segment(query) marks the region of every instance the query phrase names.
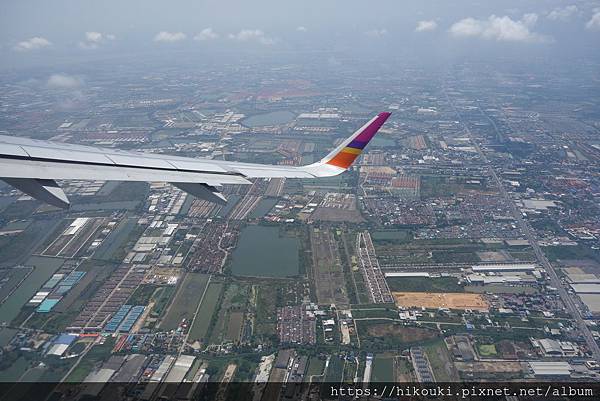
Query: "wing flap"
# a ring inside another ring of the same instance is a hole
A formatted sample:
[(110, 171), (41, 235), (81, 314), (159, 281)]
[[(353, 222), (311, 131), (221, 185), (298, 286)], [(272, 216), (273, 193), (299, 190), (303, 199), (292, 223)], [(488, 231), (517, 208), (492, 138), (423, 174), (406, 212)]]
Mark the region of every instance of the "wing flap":
[(228, 171), (217, 164), (209, 160), (205, 162), (201, 160), (183, 160), (176, 158), (167, 158), (166, 160), (175, 167), (180, 170), (198, 170), (212, 172), (224, 173), (228, 173)]
[(153, 168), (130, 167), (111, 165), (89, 165), (85, 164), (41, 161), (30, 160), (0, 159), (0, 177), (68, 180), (75, 179), (79, 180), (128, 181), (149, 181), (205, 183), (211, 185), (234, 184), (251, 184), (246, 178), (240, 175), (183, 171), (175, 170), (165, 170)]
[(220, 193), (218, 189), (212, 186), (206, 184), (186, 183), (176, 182), (172, 182), (171, 184), (187, 193), (188, 193), (197, 198), (207, 200), (207, 201), (223, 205), (227, 204), (227, 199)]
[(102, 153), (72, 151), (56, 148), (49, 148), (37, 146), (21, 146), (30, 158), (37, 159), (48, 159), (46, 160), (58, 159), (67, 161), (87, 163), (96, 163), (112, 165), (115, 164), (114, 162)]
[(2, 178), (5, 182), (14, 187), (36, 199), (37, 199), (59, 208), (65, 209), (69, 207), (70, 203), (65, 193), (54, 180), (45, 179), (11, 178)]
[(144, 157), (144, 155), (137, 156), (133, 155), (107, 154), (106, 157), (110, 159), (115, 165), (120, 166), (132, 166), (144, 168), (148, 167), (151, 168), (167, 170), (177, 170), (177, 168), (170, 163), (164, 159), (152, 158)]
[(9, 156), (20, 157), (29, 157), (28, 153), (20, 146), (15, 144), (7, 143), (0, 143), (0, 154)]

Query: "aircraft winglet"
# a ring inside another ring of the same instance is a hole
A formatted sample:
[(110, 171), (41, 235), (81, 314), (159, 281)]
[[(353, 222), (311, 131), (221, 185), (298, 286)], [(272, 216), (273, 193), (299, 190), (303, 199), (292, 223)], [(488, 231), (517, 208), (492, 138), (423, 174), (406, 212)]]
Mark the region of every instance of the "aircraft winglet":
[(304, 167), (305, 170), (316, 176), (320, 177), (337, 175), (347, 170), (361, 153), (368, 143), (375, 135), (391, 114), (390, 112), (381, 112), (369, 121), (326, 156), (318, 162)]

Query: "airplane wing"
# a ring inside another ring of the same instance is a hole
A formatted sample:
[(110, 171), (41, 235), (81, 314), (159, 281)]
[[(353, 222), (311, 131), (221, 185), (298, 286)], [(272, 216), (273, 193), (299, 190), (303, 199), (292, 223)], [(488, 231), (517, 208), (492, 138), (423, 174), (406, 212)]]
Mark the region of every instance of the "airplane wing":
[(224, 204), (226, 200), (217, 188), (225, 184), (249, 184), (248, 178), (310, 178), (334, 176), (346, 171), (391, 114), (383, 111), (374, 117), (320, 161), (306, 166), (282, 166), (207, 159), (198, 159), (165, 155), (126, 151), (6, 136), (0, 135), (0, 179), (35, 198), (61, 208), (69, 208), (69, 200), (55, 180), (152, 181), (168, 182), (196, 197)]

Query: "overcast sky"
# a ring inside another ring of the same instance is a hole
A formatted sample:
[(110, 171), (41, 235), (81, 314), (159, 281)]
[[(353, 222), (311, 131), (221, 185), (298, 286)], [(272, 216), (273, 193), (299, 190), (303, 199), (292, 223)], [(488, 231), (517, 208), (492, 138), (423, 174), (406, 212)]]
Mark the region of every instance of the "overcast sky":
[(416, 1), (392, 0), (355, 1), (351, 0), (173, 0), (167, 1), (145, 0), (21, 0), (2, 2), (0, 17), (0, 68), (39, 63), (51, 63), (58, 58), (72, 57), (74, 61), (109, 53), (133, 55), (137, 51), (154, 54), (158, 57), (174, 48), (200, 54), (215, 51), (241, 51), (246, 50), (272, 52), (285, 50), (360, 51), (367, 49), (385, 56), (391, 53), (406, 54), (418, 57), (454, 53), (462, 55), (471, 53), (496, 55), (565, 54), (594, 57), (600, 54), (600, 1), (519, 0), (515, 1), (420, 0)]

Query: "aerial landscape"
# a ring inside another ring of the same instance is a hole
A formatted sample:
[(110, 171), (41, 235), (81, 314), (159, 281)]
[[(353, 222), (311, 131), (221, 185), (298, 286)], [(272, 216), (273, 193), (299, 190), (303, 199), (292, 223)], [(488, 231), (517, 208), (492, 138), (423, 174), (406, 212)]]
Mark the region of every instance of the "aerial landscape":
[[(218, 192), (227, 202), (197, 197), (169, 181), (56, 180), (71, 203), (59, 208), (27, 195), (0, 178), (0, 401), (35, 399), (166, 399), (273, 400), (339, 398), (317, 386), (332, 383), (365, 389), (378, 383), (542, 382), (600, 384), (600, 5), (596, 2), (460, 2), (461, 11), (439, 2), (408, 2), (407, 10), (390, 10), (390, 16), (366, 16), (369, 5), (354, 1), (336, 17), (333, 5), (324, 5), (323, 16), (300, 5), (274, 6), (268, 18), (260, 13), (274, 2), (260, 0), (253, 9), (236, 1), (234, 11), (209, 2), (202, 6), (221, 15), (212, 20), (152, 4), (147, 23), (129, 26), (114, 15), (135, 16), (134, 5), (113, 11), (84, 28), (98, 8), (61, 0), (59, 8), (80, 19), (71, 28), (59, 27), (60, 15), (48, 14), (52, 24), (43, 25), (39, 15), (16, 29), (17, 21), (26, 20), (25, 5), (10, 5), (0, 18), (0, 135), (50, 141), (65, 147), (52, 157), (67, 157), (73, 144), (152, 154), (290, 167), (315, 164), (378, 114), (388, 118), (357, 159), (343, 174), (310, 178), (255, 178), (245, 173), (246, 185), (223, 183)], [(37, 388), (26, 383), (44, 383), (45, 398), (34, 398)]]

